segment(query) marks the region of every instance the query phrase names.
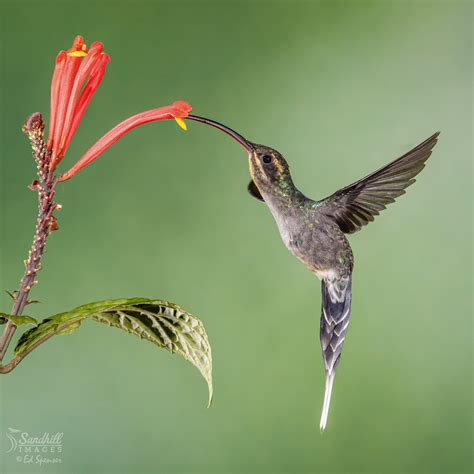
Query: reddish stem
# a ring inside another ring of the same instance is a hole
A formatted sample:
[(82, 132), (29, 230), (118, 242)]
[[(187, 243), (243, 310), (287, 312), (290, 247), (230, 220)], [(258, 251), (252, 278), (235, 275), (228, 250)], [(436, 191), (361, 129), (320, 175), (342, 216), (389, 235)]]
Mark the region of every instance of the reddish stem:
[[(41, 268), (41, 260), (44, 253), (47, 237), (54, 228), (55, 220), (53, 213), (57, 206), (54, 201), (55, 189), (57, 182), (53, 172), (48, 168), (51, 157), (44, 140), (44, 123), (40, 113), (35, 113), (28, 119), (23, 128), (23, 132), (28, 136), (31, 144), (34, 158), (37, 165), (38, 182), (33, 186), (38, 193), (38, 217), (32, 246), (25, 261), (25, 271), (20, 283), (19, 289), (15, 296), (12, 314), (16, 316), (21, 315), (28, 302), (28, 296), (33, 286), (37, 283), (36, 277)], [(0, 341), (0, 362), (2, 361), (16, 329), (16, 325), (8, 320)]]

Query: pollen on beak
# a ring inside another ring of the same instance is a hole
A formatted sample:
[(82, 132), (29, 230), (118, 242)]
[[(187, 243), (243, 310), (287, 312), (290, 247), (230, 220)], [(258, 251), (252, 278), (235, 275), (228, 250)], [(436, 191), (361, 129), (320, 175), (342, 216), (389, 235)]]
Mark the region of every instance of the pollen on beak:
[(187, 131), (187, 126), (185, 122), (182, 118), (176, 117), (175, 116), (175, 120), (179, 126), (179, 127), (185, 131)]

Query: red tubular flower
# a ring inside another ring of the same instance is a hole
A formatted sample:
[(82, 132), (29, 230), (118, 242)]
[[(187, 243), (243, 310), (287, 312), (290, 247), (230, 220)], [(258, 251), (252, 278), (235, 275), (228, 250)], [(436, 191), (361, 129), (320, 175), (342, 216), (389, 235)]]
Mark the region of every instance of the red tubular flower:
[[(47, 146), (51, 154), (50, 167), (53, 171), (63, 158), (89, 104), (100, 84), (105, 73), (107, 65), (110, 60), (109, 56), (103, 52), (104, 46), (98, 42), (93, 43), (89, 51), (81, 36), (75, 36), (72, 47), (67, 51), (61, 51), (57, 57), (51, 85), (51, 105), (49, 133)], [(126, 133), (138, 126), (153, 121), (160, 120), (175, 119), (181, 127), (186, 128), (181, 118), (186, 118), (192, 109), (185, 101), (179, 101), (170, 106), (150, 110), (133, 116), (125, 120), (112, 129), (87, 151), (83, 157), (68, 171), (60, 176), (60, 182), (69, 179), (81, 169), (93, 161)]]
[(99, 43), (93, 43), (89, 52), (81, 36), (75, 36), (72, 47), (66, 52), (61, 50), (56, 59), (56, 63), (51, 86), (51, 105), (50, 124), (48, 142), (48, 148), (52, 153), (51, 168), (54, 170), (63, 157), (72, 138), (79, 125), (88, 103), (99, 86), (110, 58), (107, 54), (103, 53), (103, 45)]
[(175, 119), (186, 118), (193, 108), (183, 101), (178, 101), (170, 106), (154, 109), (137, 114), (123, 121), (114, 127), (95, 143), (79, 160), (70, 170), (60, 176), (59, 181), (64, 181), (69, 179), (73, 176), (80, 170), (89, 164), (97, 158), (113, 144), (131, 130), (139, 126), (153, 121)]

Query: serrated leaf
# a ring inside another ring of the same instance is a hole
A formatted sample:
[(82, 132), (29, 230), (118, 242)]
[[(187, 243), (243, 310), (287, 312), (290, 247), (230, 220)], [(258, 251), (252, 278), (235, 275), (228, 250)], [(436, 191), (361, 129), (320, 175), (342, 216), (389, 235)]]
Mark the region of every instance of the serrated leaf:
[(56, 333), (58, 335), (65, 335), (70, 334), (77, 330), (81, 325), (82, 321), (78, 321), (69, 325), (63, 329), (59, 329)]
[(15, 348), (15, 353), (20, 356), (28, 352), (40, 341), (55, 335), (65, 334), (77, 330), (84, 319), (88, 318), (127, 331), (151, 342), (160, 347), (179, 354), (194, 365), (200, 372), (207, 382), (209, 390), (209, 406), (212, 400), (212, 361), (211, 348), (202, 322), (194, 316), (177, 305), (166, 301), (141, 298), (107, 300), (84, 305), (67, 312), (61, 313), (44, 320), (37, 327), (24, 332)]
[(38, 322), (33, 318), (29, 316), (25, 315), (19, 315), (21, 316), (7, 314), (2, 312), (0, 312), (0, 324), (4, 324), (6, 321), (10, 321), (13, 323), (17, 326), (26, 325), (26, 324), (30, 324), (34, 326), (38, 326)]

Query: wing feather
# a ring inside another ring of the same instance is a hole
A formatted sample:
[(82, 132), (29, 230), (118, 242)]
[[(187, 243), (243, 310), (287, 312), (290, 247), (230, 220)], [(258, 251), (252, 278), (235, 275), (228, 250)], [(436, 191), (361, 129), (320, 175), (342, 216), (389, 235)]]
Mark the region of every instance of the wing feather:
[(404, 155), (362, 179), (343, 188), (327, 198), (320, 201), (320, 212), (335, 219), (342, 231), (346, 233), (354, 233), (373, 220), (383, 210), (398, 197), (406, 193), (405, 189), (415, 182), (415, 177), (424, 167), (427, 160), (430, 156), (439, 136), (438, 132)]

